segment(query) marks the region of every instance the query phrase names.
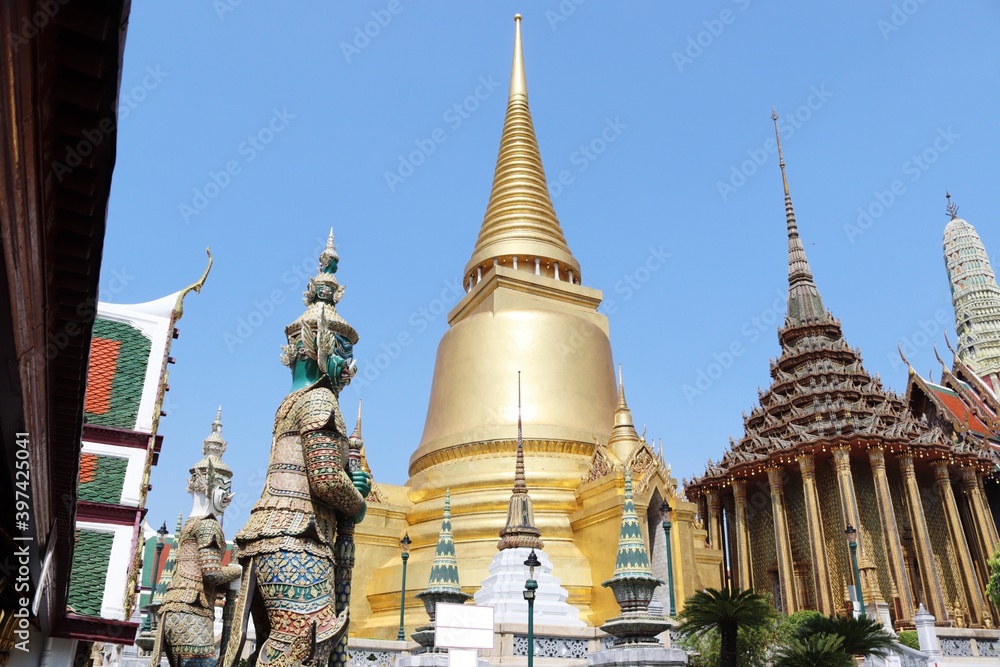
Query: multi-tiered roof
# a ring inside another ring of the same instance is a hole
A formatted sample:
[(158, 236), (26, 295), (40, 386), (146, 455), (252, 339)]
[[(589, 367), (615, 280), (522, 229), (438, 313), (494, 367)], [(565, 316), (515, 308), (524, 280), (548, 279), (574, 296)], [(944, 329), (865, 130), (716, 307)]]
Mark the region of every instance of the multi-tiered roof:
[[(779, 331), (780, 356), (770, 362), (771, 387), (759, 393), (759, 405), (744, 417), (745, 435), (737, 442), (732, 441), (719, 465), (710, 461), (705, 476), (694, 485), (721, 479), (736, 473), (757, 473), (776, 459), (791, 461), (798, 452), (810, 452), (860, 440), (893, 448), (903, 446), (919, 436), (921, 429), (898, 396), (884, 388), (877, 374), (873, 377), (864, 367), (860, 351), (846, 343), (840, 323), (825, 307), (815, 281), (801, 240), (790, 194), (779, 136), (778, 141), (779, 162), (783, 182), (788, 240), (789, 272), (788, 310), (784, 325)], [(772, 115), (777, 132), (777, 113)]]

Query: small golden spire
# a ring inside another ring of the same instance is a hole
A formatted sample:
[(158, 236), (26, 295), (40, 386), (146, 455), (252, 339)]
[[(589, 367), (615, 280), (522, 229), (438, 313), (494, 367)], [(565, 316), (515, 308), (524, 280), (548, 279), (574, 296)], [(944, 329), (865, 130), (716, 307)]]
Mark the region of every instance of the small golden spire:
[(524, 464), (523, 437), (521, 415), (521, 396), (520, 371), (518, 371), (518, 408), (517, 441), (515, 473), (515, 482), (509, 502), (507, 522), (505, 526), (500, 532), (499, 550), (523, 547), (542, 549), (544, 545), (540, 539), (541, 532), (534, 523), (533, 507), (527, 489)]
[(619, 390), (618, 407), (620, 409), (628, 409), (626, 402), (624, 389), (622, 375), (622, 365), (618, 363), (618, 392)]
[(826, 317), (826, 312), (816, 287), (799, 233), (789, 188), (781, 144), (777, 110), (772, 106), (772, 119), (774, 123), (779, 161), (783, 184), (789, 256), (789, 297), (786, 324), (795, 324)]
[(571, 270), (575, 281), (579, 283), (580, 267), (569, 248), (552, 204), (529, 109), (521, 36), (521, 18), (519, 14), (515, 18), (515, 37), (509, 96), (492, 187), (486, 212), (472, 256), (465, 269), (465, 279), (483, 274), (494, 265), (494, 260), (502, 261), (516, 257), (521, 258), (522, 270), (532, 268), (538, 259), (545, 275), (555, 276), (555, 263), (559, 264), (559, 275), (565, 280)]
[(620, 461), (625, 462), (629, 460), (636, 445), (641, 439), (635, 428), (633, 417), (630, 409), (627, 405), (621, 371), (621, 366), (619, 363), (618, 370), (619, 377), (618, 400), (614, 416), (614, 422), (611, 436), (606, 444)]
[(521, 33), (521, 22), (522, 18), (520, 14), (514, 15), (515, 27), (515, 36), (513, 60), (510, 85), (509, 90), (509, 100), (517, 96), (523, 96), (527, 101), (527, 88), (524, 66)]
[(778, 116), (776, 112), (776, 108), (772, 106), (772, 119), (774, 123), (776, 136), (779, 165), (781, 171), (785, 198), (790, 197), (790, 193), (786, 174), (780, 138), (780, 132), (778, 126)]
[(953, 220), (958, 218), (958, 212), (959, 208), (952, 200), (950, 193), (946, 191), (947, 207), (947, 213), (950, 217)]

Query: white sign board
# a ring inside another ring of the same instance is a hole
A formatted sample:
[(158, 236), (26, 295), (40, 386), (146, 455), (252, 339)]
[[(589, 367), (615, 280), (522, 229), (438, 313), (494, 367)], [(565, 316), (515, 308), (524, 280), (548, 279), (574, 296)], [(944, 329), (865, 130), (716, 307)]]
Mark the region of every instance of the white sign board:
[(438, 602), (435, 608), (435, 647), (442, 648), (473, 649), (492, 649), (494, 645), (493, 631), (494, 625), (494, 608), (490, 606), (464, 605)]
[(478, 651), (474, 649), (457, 649), (451, 648), (448, 653), (449, 657), (449, 667), (478, 667), (477, 661), (478, 659)]

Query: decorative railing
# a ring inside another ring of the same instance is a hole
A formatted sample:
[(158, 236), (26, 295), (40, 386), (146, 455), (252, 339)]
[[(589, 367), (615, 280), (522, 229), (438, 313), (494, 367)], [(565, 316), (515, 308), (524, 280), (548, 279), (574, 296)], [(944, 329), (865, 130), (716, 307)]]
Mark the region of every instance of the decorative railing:
[(895, 642), (893, 650), (900, 659), (901, 667), (928, 667), (929, 663), (928, 655), (923, 652)]
[(974, 657), (975, 654), (973, 650), (972, 638), (964, 637), (939, 637), (940, 646), (942, 655), (948, 657)]
[(395, 667), (399, 658), (408, 655), (407, 646), (416, 647), (412, 642), (368, 639), (350, 638), (348, 644), (350, 658), (349, 663), (350, 667)]
[(380, 649), (350, 649), (350, 667), (394, 667), (398, 658), (402, 656), (403, 652), (399, 651)]
[(936, 631), (940, 646), (941, 655), (945, 658), (1000, 658), (1000, 632), (994, 629), (944, 628), (937, 628)]
[[(535, 657), (574, 659), (586, 659), (588, 654), (588, 641), (583, 639), (560, 637), (541, 637), (537, 636), (533, 639)], [(528, 656), (527, 635), (513, 635), (513, 651), (515, 656)]]
[(985, 657), (996, 657), (1000, 658), (1000, 639), (990, 640), (981, 640), (977, 640), (979, 655)]

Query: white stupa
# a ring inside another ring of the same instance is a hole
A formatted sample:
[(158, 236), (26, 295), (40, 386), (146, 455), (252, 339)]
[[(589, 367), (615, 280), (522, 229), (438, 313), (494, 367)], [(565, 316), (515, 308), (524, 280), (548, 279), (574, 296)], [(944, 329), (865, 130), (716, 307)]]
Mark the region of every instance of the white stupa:
[(494, 606), (494, 623), (527, 623), (528, 603), (523, 596), (528, 571), (524, 564), (533, 549), (541, 565), (535, 569), (535, 579), (538, 584), (534, 606), (534, 623), (547, 626), (580, 628), (587, 625), (579, 619), (579, 611), (567, 603), (568, 594), (552, 571), (552, 563), (544, 552), (540, 530), (535, 526), (531, 500), (526, 486), (520, 407), (520, 382), (519, 385), (517, 445), (515, 478), (513, 490), (510, 500), (506, 525), (500, 532), (499, 551), (489, 566), (490, 575), (483, 581), (482, 587), (474, 596), (475, 604)]

